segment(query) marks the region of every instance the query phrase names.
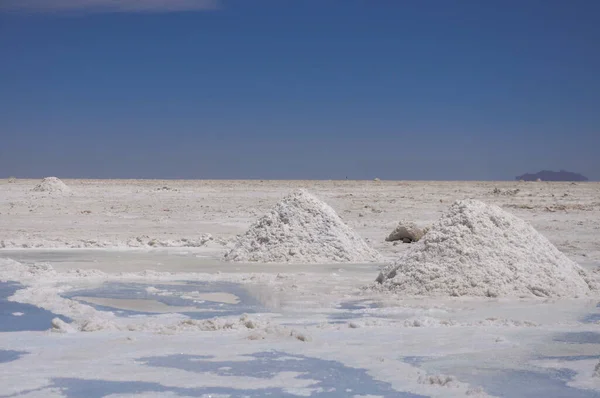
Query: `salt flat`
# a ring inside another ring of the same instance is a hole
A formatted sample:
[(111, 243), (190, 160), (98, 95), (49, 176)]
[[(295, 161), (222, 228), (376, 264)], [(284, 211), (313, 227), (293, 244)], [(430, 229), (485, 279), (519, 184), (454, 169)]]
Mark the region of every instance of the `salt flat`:
[[(12, 184), (0, 179), (0, 212), (3, 227), (0, 233), (0, 245), (7, 247), (136, 247), (154, 241), (156, 245), (195, 246), (200, 244), (203, 234), (210, 233), (218, 243), (244, 231), (248, 225), (293, 189), (305, 188), (332, 206), (342, 218), (374, 247), (385, 255), (392, 256), (405, 248), (383, 241), (400, 220), (409, 220), (425, 225), (432, 223), (456, 199), (473, 198), (501, 206), (529, 222), (562, 251), (577, 261), (599, 262), (600, 258), (598, 240), (600, 212), (600, 183), (578, 183), (460, 182), (348, 181), (221, 181), (63, 180), (72, 190), (67, 195), (32, 191), (39, 180), (17, 180)], [(520, 189), (515, 195), (505, 195), (509, 190)], [(494, 193), (496, 187), (501, 194)]]
[[(207, 396), (421, 396), (600, 397), (600, 377), (594, 377), (594, 369), (600, 359), (598, 299), (440, 298), (410, 298), (363, 289), (376, 278), (380, 268), (412, 246), (384, 241), (401, 219), (428, 227), (457, 199), (473, 198), (499, 206), (529, 222), (567, 256), (592, 272), (600, 263), (600, 183), (324, 181), (121, 181), (64, 180), (69, 192), (36, 192), (37, 180), (0, 181), (0, 279), (22, 285), (8, 289), (7, 302), (44, 310), (43, 322), (48, 322), (48, 313), (63, 317), (73, 330), (55, 324), (54, 332), (25, 327), (0, 335), (0, 397)], [(249, 264), (224, 262), (223, 255), (233, 245), (233, 239), (290, 191), (303, 187), (330, 205), (349, 226), (384, 256), (382, 264)], [(28, 315), (14, 315), (7, 304), (2, 323)], [(237, 300), (209, 301), (234, 296)]]

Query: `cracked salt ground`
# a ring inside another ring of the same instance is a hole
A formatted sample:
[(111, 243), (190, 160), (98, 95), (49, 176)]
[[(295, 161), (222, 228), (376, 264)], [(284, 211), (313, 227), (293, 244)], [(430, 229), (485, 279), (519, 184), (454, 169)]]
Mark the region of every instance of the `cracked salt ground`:
[(44, 331), (50, 329), (51, 320), (58, 317), (65, 321), (69, 321), (67, 317), (60, 316), (41, 308), (28, 304), (11, 301), (8, 298), (12, 296), (18, 290), (25, 287), (23, 285), (13, 282), (0, 282), (0, 332), (40, 331)]
[(124, 317), (162, 313), (179, 313), (194, 319), (206, 319), (218, 316), (238, 316), (243, 314), (260, 312), (264, 310), (260, 303), (250, 296), (242, 286), (233, 283), (213, 282), (189, 282), (175, 285), (165, 284), (157, 284), (150, 286), (146, 284), (108, 282), (96, 289), (70, 291), (62, 296), (90, 305), (99, 311), (111, 311), (120, 316)]

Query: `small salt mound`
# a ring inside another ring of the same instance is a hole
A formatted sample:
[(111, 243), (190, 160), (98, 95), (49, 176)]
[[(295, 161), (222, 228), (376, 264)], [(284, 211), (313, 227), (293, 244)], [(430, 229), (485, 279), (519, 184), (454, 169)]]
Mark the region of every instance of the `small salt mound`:
[(381, 260), (379, 253), (369, 247), (359, 235), (343, 222), (332, 208), (304, 190), (297, 190), (284, 198), (269, 212), (256, 221), (244, 235), (239, 236), (233, 249), (224, 256), (227, 260), (243, 262), (327, 263), (350, 262), (355, 263), (376, 262)]
[(45, 177), (38, 185), (33, 188), (33, 191), (39, 192), (60, 193), (65, 193), (70, 192), (70, 188), (59, 179), (55, 177)]
[(576, 297), (590, 295), (592, 288), (586, 281), (585, 271), (569, 259), (529, 224), (495, 206), (491, 206), (475, 200), (462, 200), (453, 204), (450, 208), (419, 242), (414, 245), (397, 261), (383, 270), (377, 279), (381, 288), (408, 295), (457, 296), (510, 296)]

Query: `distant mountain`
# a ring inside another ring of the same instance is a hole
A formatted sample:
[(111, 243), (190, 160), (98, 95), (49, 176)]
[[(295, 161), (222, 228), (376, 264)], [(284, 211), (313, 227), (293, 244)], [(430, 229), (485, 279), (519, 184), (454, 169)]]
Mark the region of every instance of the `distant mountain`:
[(563, 170), (557, 171), (559, 172), (553, 171), (544, 170), (534, 174), (529, 174), (529, 173), (516, 177), (516, 180), (533, 181), (537, 181), (538, 179), (544, 181), (588, 181), (588, 178), (580, 174)]

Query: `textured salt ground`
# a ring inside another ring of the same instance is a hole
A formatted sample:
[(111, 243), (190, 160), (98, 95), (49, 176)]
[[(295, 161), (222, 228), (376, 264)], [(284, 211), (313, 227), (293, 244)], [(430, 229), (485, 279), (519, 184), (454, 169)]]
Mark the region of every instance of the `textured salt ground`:
[(542, 235), (524, 221), (498, 207), (474, 200), (462, 200), (454, 203), (431, 228), (421, 241), (415, 244), (393, 264), (383, 269), (377, 280), (386, 289), (407, 295), (476, 296), (496, 297), (501, 296), (581, 297), (598, 293), (592, 276), (564, 255)]
[(288, 195), (275, 205), (273, 209), (254, 222), (245, 234), (239, 236), (233, 248), (224, 257), (229, 260), (240, 262), (295, 263), (336, 263), (340, 262), (355, 263), (376, 262), (381, 261), (381, 256), (374, 250), (351, 228), (345, 224), (332, 208), (305, 190), (297, 190)]

